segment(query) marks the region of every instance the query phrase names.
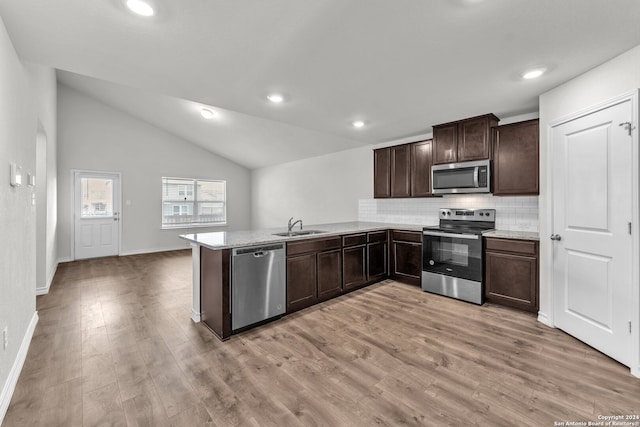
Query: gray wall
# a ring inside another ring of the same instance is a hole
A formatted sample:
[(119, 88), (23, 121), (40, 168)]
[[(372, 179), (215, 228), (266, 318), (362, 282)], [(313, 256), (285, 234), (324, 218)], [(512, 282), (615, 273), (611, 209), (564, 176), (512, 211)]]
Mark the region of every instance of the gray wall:
[(373, 156), (372, 145), (361, 148), (353, 149), (265, 168), (254, 170), (251, 177), (253, 194), (252, 201), (252, 228), (285, 227), (290, 216), (303, 220), (305, 224), (315, 224), (358, 220), (358, 199), (373, 198)]
[[(244, 229), (250, 228), (250, 173), (247, 169), (221, 157), (215, 155), (147, 123), (106, 105), (63, 85), (58, 85), (58, 254), (61, 260), (68, 260), (71, 255), (71, 173), (72, 169), (118, 172), (122, 173), (122, 216), (121, 255), (184, 248), (187, 244), (176, 236), (187, 233)], [(227, 180), (228, 222), (226, 227), (168, 230), (161, 230), (161, 176), (221, 179)], [(124, 200), (130, 200), (132, 205), (125, 205)]]
[[(21, 165), (24, 176), (36, 173), (36, 136), (39, 122), (49, 127), (48, 131), (55, 133), (55, 112), (51, 110), (50, 98), (55, 92), (55, 86), (51, 88), (50, 70), (37, 68), (38, 81), (31, 81), (32, 75), (27, 71), (17, 55), (6, 31), (4, 24), (0, 17), (0, 234), (2, 241), (0, 248), (0, 333), (6, 327), (8, 331), (8, 346), (5, 350), (0, 339), (0, 413), (2, 420), (11, 396), (11, 387), (19, 374), (20, 362), (26, 354), (29, 327), (37, 319), (35, 311), (36, 273), (36, 206), (31, 203), (36, 189), (25, 184), (16, 188), (9, 186), (9, 163)], [(26, 337), (25, 347), (20, 347)]]
[[(540, 218), (540, 236), (547, 236), (551, 235), (551, 226), (547, 219), (547, 211), (549, 202), (547, 172), (546, 167), (549, 153), (548, 128), (550, 123), (620, 95), (640, 88), (640, 46), (639, 46), (540, 96), (540, 187), (541, 191), (539, 200)], [(549, 260), (551, 248), (550, 240), (542, 238), (540, 242), (541, 257), (540, 262), (540, 313), (543, 320), (548, 316), (550, 307), (549, 302), (550, 293), (549, 282), (550, 265)]]

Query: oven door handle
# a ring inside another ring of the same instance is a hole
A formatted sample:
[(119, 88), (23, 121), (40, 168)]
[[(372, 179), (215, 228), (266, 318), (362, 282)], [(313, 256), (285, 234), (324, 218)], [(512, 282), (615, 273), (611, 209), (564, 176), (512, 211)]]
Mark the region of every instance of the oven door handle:
[(464, 239), (471, 240), (478, 240), (480, 236), (479, 235), (471, 234), (461, 234), (441, 232), (434, 232), (430, 231), (428, 232), (423, 232), (424, 237), (425, 236), (431, 236), (444, 237)]

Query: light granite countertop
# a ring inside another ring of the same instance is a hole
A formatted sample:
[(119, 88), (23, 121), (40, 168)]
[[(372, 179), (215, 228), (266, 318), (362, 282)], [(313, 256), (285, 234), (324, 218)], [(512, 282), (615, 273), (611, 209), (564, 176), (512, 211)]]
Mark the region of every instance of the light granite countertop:
[(483, 233), (483, 237), (490, 237), (510, 239), (531, 240), (535, 241), (539, 241), (539, 233), (537, 232), (518, 231), (508, 230), (494, 230)]
[[(319, 234), (286, 237), (274, 235), (277, 233), (286, 232), (286, 227), (253, 230), (213, 232), (180, 235), (179, 237), (192, 243), (214, 249), (227, 249), (240, 247), (317, 238), (356, 233), (391, 229), (409, 231), (422, 231), (423, 227), (430, 224), (420, 225), (396, 224), (373, 222), (356, 222), (305, 225), (303, 230), (321, 230), (326, 232)], [(294, 231), (300, 229), (296, 226)]]

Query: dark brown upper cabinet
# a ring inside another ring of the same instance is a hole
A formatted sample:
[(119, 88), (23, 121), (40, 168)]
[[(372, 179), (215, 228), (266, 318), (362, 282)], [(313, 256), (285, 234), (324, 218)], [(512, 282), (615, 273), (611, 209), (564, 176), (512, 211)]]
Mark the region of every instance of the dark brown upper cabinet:
[(411, 173), (410, 175), (411, 159), (410, 157), (411, 153), (410, 145), (406, 144), (397, 146), (390, 147), (391, 163), (390, 161), (391, 173), (391, 197), (400, 198), (406, 198), (411, 196)]
[(430, 170), (431, 166), (431, 140), (412, 143), (374, 150), (374, 198), (395, 198), (426, 197), (431, 196)]
[(493, 113), (481, 116), (475, 117), (449, 123), (437, 125), (433, 127), (433, 164), (440, 164), (489, 159), (491, 158), (491, 128), (497, 126), (499, 120)]
[(374, 150), (374, 198), (387, 198), (391, 196), (391, 182), (390, 159), (390, 148), (379, 149)]
[(427, 197), (431, 196), (431, 177), (432, 143), (431, 139), (426, 141), (418, 142), (411, 144), (411, 197)]
[(494, 188), (493, 194), (497, 196), (532, 195), (539, 195), (539, 119), (495, 127), (494, 139), (494, 160), (493, 164)]

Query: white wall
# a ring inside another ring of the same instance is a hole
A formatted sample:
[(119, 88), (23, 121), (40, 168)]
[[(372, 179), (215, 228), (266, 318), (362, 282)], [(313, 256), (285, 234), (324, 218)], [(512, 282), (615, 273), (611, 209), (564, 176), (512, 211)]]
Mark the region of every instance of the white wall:
[[(552, 231), (546, 217), (549, 200), (548, 193), (547, 171), (546, 167), (549, 153), (548, 128), (550, 123), (577, 112), (627, 92), (640, 88), (640, 45), (633, 49), (540, 96), (540, 186), (541, 190), (540, 199), (540, 236), (550, 236)], [(543, 320), (549, 313), (549, 288), (548, 277), (550, 266), (548, 260), (551, 249), (551, 241), (546, 238), (541, 238), (540, 245), (541, 254), (540, 263), (540, 315)]]
[[(121, 255), (166, 250), (188, 247), (177, 235), (186, 233), (245, 229), (250, 227), (250, 173), (247, 169), (133, 117), (99, 102), (63, 85), (58, 85), (58, 254), (61, 260), (68, 260), (71, 255), (71, 169), (118, 172), (122, 174), (122, 230)], [(226, 227), (161, 230), (161, 176), (223, 179), (227, 181), (228, 223)], [(132, 205), (125, 205), (125, 200), (130, 200)]]
[(46, 293), (50, 285), (56, 270), (58, 262), (57, 249), (57, 88), (55, 70), (37, 65), (25, 63), (25, 68), (31, 80), (33, 93), (36, 98), (38, 121), (36, 159), (37, 163), (36, 180), (37, 202), (36, 208), (37, 218), (36, 236), (37, 248), (36, 281), (36, 290), (38, 294)]
[[(35, 188), (25, 185), (15, 188), (9, 185), (9, 164), (14, 162), (21, 166), (25, 177), (27, 173), (36, 173), (36, 137), (39, 117), (43, 123), (51, 123), (52, 118), (49, 103), (41, 104), (42, 100), (36, 93), (40, 82), (32, 83), (10, 40), (3, 22), (0, 17), (0, 234), (3, 242), (0, 246), (0, 333), (6, 327), (8, 331), (8, 346), (5, 350), (0, 340), (0, 423), (5, 414), (26, 353), (37, 317), (35, 310), (36, 272), (36, 208), (31, 201)], [(42, 81), (48, 94), (54, 91), (47, 82)]]
[(358, 221), (358, 200), (373, 197), (373, 156), (372, 145), (360, 148), (353, 149), (255, 170), (252, 173), (252, 228), (285, 227), (289, 218), (302, 219), (305, 224), (315, 224), (350, 221)]

